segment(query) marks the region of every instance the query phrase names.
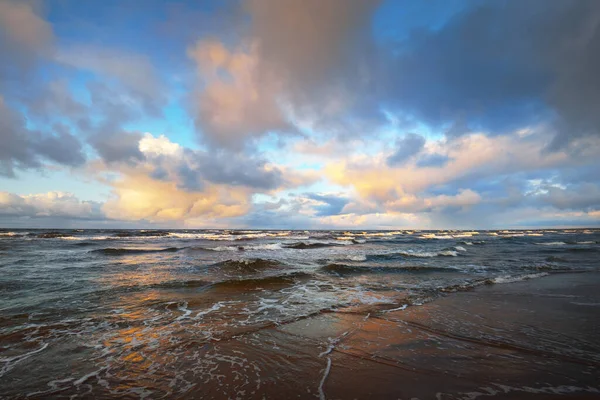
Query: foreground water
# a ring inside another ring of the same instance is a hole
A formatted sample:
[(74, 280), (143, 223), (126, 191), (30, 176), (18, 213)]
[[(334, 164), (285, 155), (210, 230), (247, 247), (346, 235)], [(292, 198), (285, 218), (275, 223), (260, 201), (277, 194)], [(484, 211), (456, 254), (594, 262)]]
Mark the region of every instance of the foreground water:
[[(404, 311), (419, 309), (453, 293), (487, 285), (507, 285), (554, 275), (577, 272), (593, 274), (600, 269), (600, 231), (589, 229), (571, 230), (465, 232), (461, 231), (280, 231), (172, 230), (168, 231), (74, 230), (0, 230), (0, 397), (185, 397), (194, 393), (196, 397), (230, 398), (274, 395), (283, 390), (283, 382), (314, 371), (317, 385), (308, 384), (300, 397), (325, 397), (322, 386), (331, 366), (330, 352), (350, 330), (328, 333), (343, 320), (352, 325), (379, 316), (391, 316)], [(261, 332), (274, 327), (290, 335), (313, 336), (318, 365), (289, 342)], [(600, 361), (595, 346), (586, 354), (572, 355), (578, 360), (588, 360), (588, 367), (596, 368)], [(468, 337), (489, 337), (489, 326), (470, 322)], [(479, 356), (466, 355), (463, 362), (476, 362)], [(266, 369), (280, 372), (282, 376), (260, 373)], [(264, 345), (270, 346), (270, 354), (256, 350)], [(312, 331), (303, 333), (305, 321)]]

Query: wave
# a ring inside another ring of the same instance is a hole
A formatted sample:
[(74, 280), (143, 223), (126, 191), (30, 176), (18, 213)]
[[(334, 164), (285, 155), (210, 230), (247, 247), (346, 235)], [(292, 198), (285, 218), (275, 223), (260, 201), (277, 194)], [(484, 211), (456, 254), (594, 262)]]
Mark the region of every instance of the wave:
[(368, 266), (352, 265), (336, 263), (332, 263), (318, 269), (322, 272), (340, 274), (340, 275), (349, 274), (380, 273), (395, 273), (418, 272), (443, 272), (456, 271), (456, 269), (452, 267), (444, 267), (416, 266)]
[(149, 231), (144, 230), (140, 231), (128, 231), (118, 232), (112, 236), (119, 238), (136, 237), (162, 237), (169, 236), (171, 232), (165, 231), (155, 231), (151, 230)]
[(300, 242), (296, 243), (286, 244), (282, 246), (286, 248), (297, 249), (311, 249), (329, 247), (339, 246), (342, 244), (338, 243), (318, 242), (311, 243)]
[(221, 241), (230, 240), (234, 240), (234, 237), (231, 235), (227, 235), (211, 233), (200, 233), (178, 232), (170, 232), (169, 237), (173, 238), (182, 239), (193, 239), (216, 240), (223, 240)]
[(336, 259), (347, 260), (359, 262), (362, 262), (367, 260), (367, 256), (363, 254), (347, 254), (345, 255), (341, 255), (337, 257), (334, 258)]
[(56, 238), (73, 237), (73, 235), (69, 233), (66, 233), (53, 231), (51, 232), (47, 232), (41, 233), (36, 235), (37, 238), (41, 238), (45, 239), (52, 238)]
[(560, 246), (568, 244), (565, 242), (560, 241), (556, 241), (554, 242), (542, 242), (534, 243), (538, 245), (553, 246)]
[(234, 290), (238, 291), (243, 290), (252, 290), (273, 289), (281, 287), (286, 287), (296, 283), (298, 280), (305, 279), (309, 279), (313, 277), (311, 274), (303, 272), (294, 272), (286, 274), (265, 276), (256, 278), (236, 279), (230, 279), (210, 284), (208, 288), (218, 290)]
[(554, 256), (551, 256), (544, 259), (548, 262), (566, 262), (569, 261), (563, 258)]
[(171, 247), (168, 248), (160, 249), (143, 249), (121, 248), (106, 248), (94, 250), (89, 251), (92, 253), (99, 253), (104, 255), (113, 256), (125, 255), (136, 254), (155, 253), (170, 252), (177, 252), (183, 248)]
[(269, 243), (267, 244), (262, 244), (242, 246), (220, 246), (212, 248), (207, 248), (214, 251), (235, 251), (258, 250), (278, 250), (282, 248), (281, 243)]
[(10, 232), (0, 232), (0, 238), (13, 238), (22, 237), (26, 235), (26, 231), (25, 233), (20, 233), (14, 232), (8, 231)]
[(212, 266), (225, 271), (226, 272), (251, 273), (255, 273), (268, 269), (277, 268), (281, 266), (279, 262), (272, 260), (257, 258), (253, 259), (228, 260), (217, 263)]
[(172, 281), (168, 281), (155, 284), (148, 285), (148, 287), (153, 288), (174, 288), (172, 289), (181, 288), (193, 288), (209, 286), (214, 283), (209, 281), (203, 280), (192, 280), (178, 281), (174, 280)]
[(480, 241), (461, 241), (458, 243), (471, 246), (472, 245), (484, 245), (485, 243), (486, 242), (482, 240)]
[[(425, 234), (420, 236), (420, 238), (425, 239), (446, 239), (444, 240), (450, 239), (454, 239), (454, 236), (450, 235), (440, 235), (434, 234), (430, 233), (432, 234)], [(472, 235), (468, 235), (469, 237)], [(466, 236), (462, 236), (460, 237), (464, 237)]]
[(599, 252), (600, 248), (593, 246), (595, 247), (555, 247), (547, 246), (549, 247), (539, 252), (546, 253), (592, 253)]
[(95, 245), (97, 243), (82, 241), (84, 242), (81, 242), (73, 243), (74, 246), (82, 247), (86, 247)]
[(510, 283), (522, 281), (537, 278), (544, 277), (550, 274), (546, 272), (542, 272), (540, 273), (535, 273), (522, 275), (512, 276), (507, 275), (494, 278), (491, 279), (491, 282), (496, 284), (501, 283)]
[(367, 258), (370, 259), (395, 259), (399, 257), (418, 258), (448, 257), (455, 257), (459, 256), (459, 252), (456, 250), (447, 250), (443, 250), (434, 252), (422, 252), (410, 250), (384, 254), (369, 255)]
[(203, 288), (207, 290), (226, 290), (230, 289), (241, 290), (246, 290), (264, 288), (283, 285), (288, 286), (295, 283), (300, 279), (307, 279), (314, 276), (304, 272), (292, 272), (286, 274), (263, 276), (259, 277), (235, 279), (227, 279), (219, 281), (212, 281), (201, 279), (174, 280), (157, 283), (137, 285), (133, 287), (128, 287), (127, 290), (138, 289), (175, 289), (198, 288)]

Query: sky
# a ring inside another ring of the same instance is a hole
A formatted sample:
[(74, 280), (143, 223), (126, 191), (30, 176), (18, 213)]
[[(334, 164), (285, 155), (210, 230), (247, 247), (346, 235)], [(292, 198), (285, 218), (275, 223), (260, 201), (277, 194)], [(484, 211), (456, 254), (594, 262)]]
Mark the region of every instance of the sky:
[(139, 0), (0, 0), (0, 228), (217, 228), (328, 229), (483, 229), (600, 226), (600, 1), (594, 0), (381, 0), (300, 0), (180, 1)]

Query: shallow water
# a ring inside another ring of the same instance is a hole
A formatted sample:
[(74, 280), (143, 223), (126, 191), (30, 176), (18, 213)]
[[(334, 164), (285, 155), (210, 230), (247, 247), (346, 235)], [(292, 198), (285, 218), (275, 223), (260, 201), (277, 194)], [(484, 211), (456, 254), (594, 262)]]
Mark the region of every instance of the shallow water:
[[(194, 392), (217, 398), (226, 393), (247, 397), (259, 393), (269, 382), (256, 382), (264, 365), (293, 374), (292, 364), (305, 373), (313, 368), (311, 358), (304, 359), (291, 342), (269, 345), (266, 332), (259, 343), (244, 344), (254, 348), (252, 358), (232, 344), (231, 338), (252, 342), (252, 334), (270, 327), (280, 327), (322, 314), (358, 315), (360, 319), (430, 303), (447, 294), (489, 284), (509, 284), (567, 272), (600, 271), (600, 230), (566, 230), (461, 232), (457, 231), (236, 231), (214, 230), (126, 231), (112, 230), (0, 230), (0, 396), (131, 397), (161, 397)], [(227, 387), (242, 387), (234, 382), (253, 382), (254, 393), (227, 392)], [(284, 358), (260, 352), (262, 346), (292, 346), (288, 349), (276, 349)], [(317, 389), (309, 395), (320, 396)]]

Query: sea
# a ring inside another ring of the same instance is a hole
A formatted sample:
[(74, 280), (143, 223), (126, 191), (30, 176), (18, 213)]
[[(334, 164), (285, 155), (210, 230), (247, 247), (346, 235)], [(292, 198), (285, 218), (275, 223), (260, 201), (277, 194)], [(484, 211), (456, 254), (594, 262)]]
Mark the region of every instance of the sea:
[[(443, 230), (352, 231), (322, 230), (140, 230), (78, 229), (74, 230), (2, 229), (0, 233), (0, 398), (108, 398), (113, 397), (150, 398), (182, 398), (192, 390), (202, 394), (202, 387), (238, 388), (229, 397), (245, 398), (253, 393), (249, 389), (269, 385), (258, 380), (260, 366), (234, 351), (225, 355), (201, 350), (272, 327), (279, 327), (323, 314), (349, 313), (364, 316), (422, 306), (442, 297), (486, 285), (505, 285), (561, 274), (600, 271), (600, 229), (579, 229), (468, 231)], [(264, 363), (302, 366), (302, 357), (290, 351), (287, 357)], [(230, 365), (229, 373), (222, 371), (221, 364)]]

